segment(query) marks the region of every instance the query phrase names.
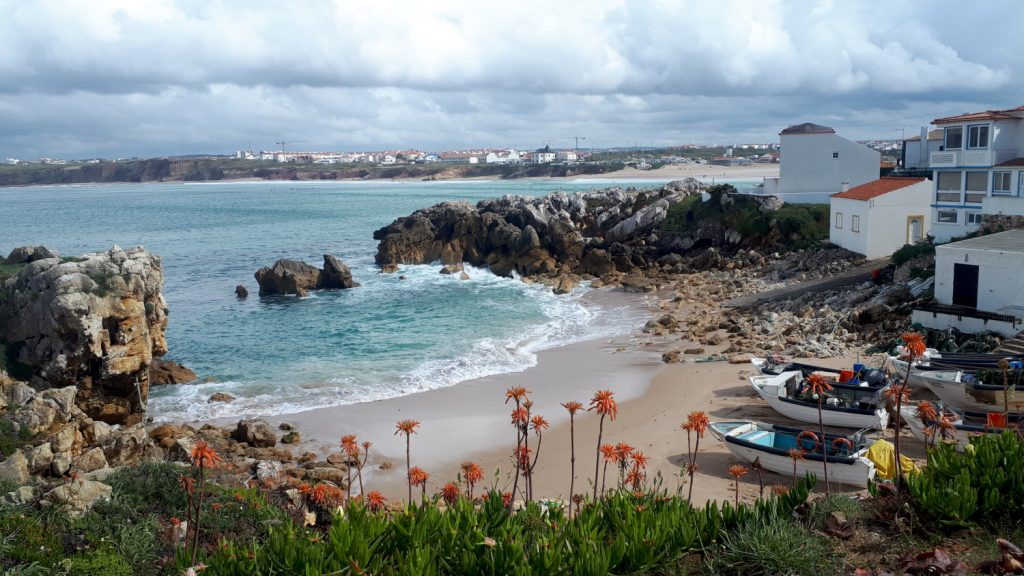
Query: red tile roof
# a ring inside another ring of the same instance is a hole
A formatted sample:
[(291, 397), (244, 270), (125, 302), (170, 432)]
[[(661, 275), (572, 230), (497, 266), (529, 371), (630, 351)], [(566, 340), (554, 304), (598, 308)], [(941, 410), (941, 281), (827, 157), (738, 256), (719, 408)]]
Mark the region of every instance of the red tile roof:
[(842, 198), (865, 201), (888, 193), (926, 180), (926, 178), (885, 177), (855, 187), (843, 192), (834, 194), (830, 197), (837, 198)]
[(1007, 167), (1024, 166), (1024, 157), (1019, 157), (1021, 158), (1012, 159), (998, 164), (997, 167)]
[(880, 163), (880, 168), (895, 168), (897, 164), (895, 161), (887, 160), (881, 160)]
[(1024, 105), (1016, 108), (1004, 110), (990, 110), (981, 112), (967, 113), (955, 116), (940, 118), (933, 120), (931, 124), (943, 124), (965, 122), (983, 120), (1017, 119), (1020, 118), (1012, 114), (1024, 111)]

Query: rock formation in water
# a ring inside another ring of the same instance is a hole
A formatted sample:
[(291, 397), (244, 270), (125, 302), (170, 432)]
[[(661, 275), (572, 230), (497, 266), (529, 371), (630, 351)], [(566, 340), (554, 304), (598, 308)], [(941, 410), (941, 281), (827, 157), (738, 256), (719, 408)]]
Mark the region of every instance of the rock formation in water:
[(125, 251), (115, 245), (110, 251), (87, 254), (79, 258), (61, 259), (39, 247), (17, 249), (11, 254), (20, 253), (24, 268), (0, 284), (0, 339), (4, 343), (9, 361), (16, 364), (39, 387), (78, 387), (76, 403), (90, 418), (112, 424), (131, 424), (142, 420), (150, 384), (149, 370), (154, 358), (166, 353), (167, 306), (161, 293), (163, 278), (161, 259), (140, 247)]
[(361, 285), (354, 281), (350, 270), (342, 261), (331, 255), (324, 255), (324, 267), (321, 269), (303, 262), (286, 259), (277, 260), (272, 267), (264, 267), (257, 271), (254, 276), (260, 286), (259, 295), (264, 296), (278, 294), (294, 294), (305, 297), (309, 290), (322, 289), (345, 289), (357, 287)]

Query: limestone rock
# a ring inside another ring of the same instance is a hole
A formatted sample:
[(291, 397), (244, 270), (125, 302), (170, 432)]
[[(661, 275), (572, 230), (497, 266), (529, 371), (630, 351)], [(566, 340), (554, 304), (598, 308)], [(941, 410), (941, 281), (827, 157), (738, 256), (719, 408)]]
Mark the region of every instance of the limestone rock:
[(323, 289), (346, 289), (358, 287), (361, 285), (354, 281), (349, 267), (337, 258), (331, 255), (323, 255), (324, 261), (323, 271), (320, 277), (320, 282), (317, 287)]
[(257, 271), (254, 276), (259, 285), (259, 296), (282, 294), (293, 294), (304, 295), (308, 290), (315, 289), (319, 282), (321, 270), (307, 263), (286, 259), (279, 259), (270, 267), (264, 267)]
[(385, 274), (395, 273), (399, 270), (399, 266), (396, 264), (391, 263), (387, 264), (381, 265), (381, 269), (380, 273)]
[(14, 248), (5, 259), (4, 263), (10, 265), (25, 264), (44, 259), (59, 258), (59, 254), (55, 251), (39, 245), (25, 246)]
[(460, 263), (456, 264), (450, 264), (443, 266), (440, 272), (441, 274), (450, 275), (458, 273), (463, 271), (463, 265)]
[(44, 442), (32, 448), (26, 455), (28, 469), (31, 474), (44, 474), (50, 470), (54, 455), (49, 442)]
[(307, 470), (306, 477), (312, 481), (329, 481), (342, 486), (347, 480), (347, 473), (337, 468), (329, 467), (318, 467)]
[(253, 447), (271, 447), (277, 445), (277, 439), (273, 430), (269, 424), (262, 420), (240, 420), (231, 436), (239, 442), (244, 442)]
[(72, 463), (72, 468), (78, 472), (85, 473), (96, 471), (107, 467), (107, 462), (102, 448), (95, 447), (74, 459)]
[(63, 504), (72, 516), (77, 516), (87, 511), (97, 502), (101, 500), (109, 500), (112, 493), (111, 486), (97, 481), (87, 480), (78, 480), (60, 486), (46, 493), (43, 499), (52, 504)]
[(559, 295), (570, 294), (575, 287), (576, 283), (572, 278), (567, 275), (561, 275), (553, 288), (553, 293)]
[(297, 443), (301, 441), (301, 434), (296, 431), (288, 431), (282, 436), (281, 441), (282, 444), (292, 444)]
[(689, 348), (684, 350), (683, 353), (689, 355), (698, 355), (703, 354), (707, 351), (702, 347), (696, 347), (694, 348)]
[(28, 481), (30, 473), (28, 461), (21, 450), (16, 450), (2, 462), (0, 462), (0, 480), (10, 481), (20, 485)]
[(31, 503), (36, 498), (36, 491), (35, 487), (28, 485), (21, 486), (15, 490), (6, 494), (3, 498), (4, 503), (14, 506), (19, 506)]
[(60, 452), (55, 454), (51, 463), (50, 473), (54, 476), (60, 477), (69, 473), (72, 465), (72, 458), (70, 452)]
[(226, 393), (220, 392), (216, 392), (209, 397), (208, 402), (230, 402), (236, 399), (233, 395)]
[(184, 384), (196, 381), (198, 377), (195, 372), (173, 361), (156, 358), (151, 362), (149, 373), (151, 385), (173, 385)]
[(248, 297), (248, 292), (247, 288), (243, 285), (240, 284), (235, 286), (235, 295), (240, 299), (244, 299)]
[(282, 471), (281, 464), (275, 461), (259, 461), (256, 465), (256, 477), (259, 483), (265, 485), (272, 482), (276, 482), (281, 479)]
[(681, 361), (681, 353), (677, 350), (672, 350), (674, 351), (669, 351), (662, 354), (662, 361), (666, 363), (677, 363)]
[(461, 271), (459, 275), (460, 280), (466, 281), (471, 279), (469, 275), (464, 271)]

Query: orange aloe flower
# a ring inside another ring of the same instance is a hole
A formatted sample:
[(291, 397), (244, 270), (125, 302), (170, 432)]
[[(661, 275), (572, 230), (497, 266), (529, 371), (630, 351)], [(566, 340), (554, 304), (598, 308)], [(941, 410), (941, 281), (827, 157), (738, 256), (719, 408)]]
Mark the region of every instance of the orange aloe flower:
[(924, 337), (921, 333), (911, 331), (901, 334), (901, 338), (905, 343), (905, 349), (911, 359), (920, 357), (926, 352), (927, 348)]
[(534, 431), (539, 433), (541, 431), (548, 429), (549, 425), (546, 419), (540, 415), (536, 415), (531, 418), (531, 427)]
[(631, 457), (635, 467), (639, 469), (645, 469), (649, 459), (643, 452), (638, 450), (632, 452)]
[(525, 387), (521, 386), (515, 386), (517, 387), (512, 387), (506, 390), (506, 404), (510, 400), (514, 400), (517, 404), (521, 402), (530, 392)]
[(641, 470), (633, 469), (626, 475), (625, 480), (626, 484), (630, 485), (634, 487), (634, 489), (638, 489), (644, 478), (644, 474)]
[(710, 422), (707, 414), (703, 411), (694, 411), (687, 415), (687, 423), (682, 427), (691, 430), (697, 433), (698, 437), (702, 438)]
[(419, 467), (414, 467), (409, 470), (409, 481), (412, 486), (425, 486), (427, 481), (429, 480), (429, 473)]
[(191, 456), (194, 466), (201, 468), (211, 468), (215, 467), (220, 463), (221, 459), (217, 452), (205, 441), (201, 440), (197, 442), (192, 451)]
[(472, 485), (482, 480), (484, 475), (482, 469), (478, 464), (471, 462), (464, 462), (461, 466), (462, 471), (466, 481)]
[(452, 482), (448, 482), (443, 486), (441, 494), (445, 502), (450, 506), (455, 504), (460, 494), (460, 491), (457, 485)]
[(522, 471), (529, 473), (531, 466), (531, 455), (533, 450), (527, 447), (519, 446), (514, 451), (514, 459)]
[(522, 426), (528, 424), (529, 414), (528, 409), (521, 407), (513, 409), (511, 416), (511, 422), (516, 425)]
[(903, 384), (894, 383), (887, 388), (884, 393), (884, 396), (895, 403), (897, 402), (902, 403), (909, 401), (910, 397), (910, 391), (909, 387)]
[(807, 377), (806, 381), (811, 392), (816, 395), (822, 395), (833, 390), (833, 388), (826, 378), (819, 374), (815, 373)]
[(923, 422), (934, 422), (938, 419), (938, 415), (937, 411), (932, 403), (926, 400), (923, 400), (918, 402), (916, 414)]
[(791, 448), (788, 452), (789, 457), (795, 462), (805, 460), (804, 456), (805, 452), (803, 449), (797, 448)]
[(340, 441), (340, 446), (347, 452), (351, 446), (357, 445), (357, 438), (355, 434), (349, 434), (342, 437)]
[(367, 507), (372, 511), (379, 511), (386, 505), (386, 499), (378, 490), (373, 490), (368, 493), (366, 499)]
[(575, 415), (577, 411), (581, 410), (583, 407), (582, 403), (575, 401), (568, 401), (561, 404), (568, 412), (571, 416)]
[(396, 425), (396, 435), (400, 432), (407, 434), (407, 435), (416, 433), (416, 429), (420, 426), (420, 422), (415, 420), (409, 419), (399, 421)]
[(194, 493), (195, 480), (191, 476), (181, 475), (179, 478), (179, 484), (186, 493), (190, 495)]
[(729, 467), (728, 472), (730, 475), (737, 479), (745, 475), (749, 472), (748, 468), (742, 465), (733, 465)]
[(606, 462), (617, 463), (618, 461), (618, 453), (615, 446), (608, 444), (603, 444), (600, 449), (603, 457)]
[(594, 394), (590, 402), (591, 406), (588, 410), (595, 410), (598, 414), (603, 416), (607, 415), (613, 422), (617, 415), (617, 403), (614, 399), (614, 392), (607, 390), (600, 390)]

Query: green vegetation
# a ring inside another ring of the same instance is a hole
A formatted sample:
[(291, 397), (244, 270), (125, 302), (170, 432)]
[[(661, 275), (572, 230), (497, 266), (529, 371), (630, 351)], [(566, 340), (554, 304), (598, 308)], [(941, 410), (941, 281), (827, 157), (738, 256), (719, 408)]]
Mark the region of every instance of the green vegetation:
[(935, 255), (935, 245), (929, 241), (916, 244), (907, 244), (902, 247), (892, 254), (891, 260), (895, 265), (899, 266), (922, 255)]
[(706, 219), (720, 222), (724, 227), (734, 229), (743, 236), (743, 243), (748, 246), (777, 244), (794, 249), (811, 247), (828, 238), (829, 208), (823, 204), (784, 204), (779, 210), (765, 214), (759, 210), (760, 205), (755, 199), (744, 196), (733, 196), (723, 205), (722, 196), (736, 192), (731, 185), (719, 185), (708, 188), (711, 198), (704, 203), (700, 196), (694, 195), (669, 208), (666, 219), (662, 225), (663, 230), (687, 235), (697, 230)]
[(96, 287), (90, 292), (100, 297), (105, 297), (118, 288), (114, 280), (118, 275), (112, 272), (101, 272), (103, 273), (91, 274), (88, 275), (91, 280), (96, 283)]
[(7, 300), (9, 296), (8, 291), (3, 287), (3, 283), (8, 279), (18, 274), (25, 268), (26, 264), (6, 264), (0, 261), (0, 304)]
[(6, 456), (25, 445), (32, 437), (25, 428), (15, 431), (15, 424), (7, 417), (0, 414), (0, 455)]
[(1007, 431), (1000, 435), (984, 435), (972, 439), (971, 447), (962, 454), (957, 452), (955, 445), (942, 443), (931, 450), (929, 465), (918, 475), (909, 476), (906, 484), (922, 514), (940, 524), (947, 526), (964, 526), (976, 523), (994, 523), (1004, 520), (1019, 520), (1024, 512), (1024, 441), (1015, 432)]
[(20, 351), (24, 344), (22, 342), (10, 343), (0, 339), (0, 371), (5, 371), (13, 378), (21, 380), (29, 380), (33, 373), (32, 368), (17, 360)]
[(826, 540), (788, 519), (773, 518), (766, 522), (752, 522), (734, 531), (725, 533), (719, 544), (710, 555), (706, 567), (709, 574), (727, 576), (774, 576), (779, 574), (809, 576), (829, 573), (828, 545)]

